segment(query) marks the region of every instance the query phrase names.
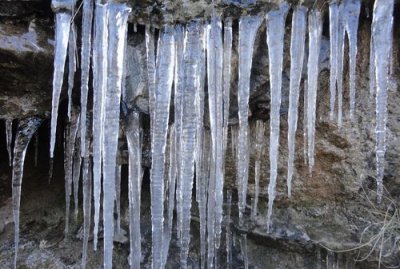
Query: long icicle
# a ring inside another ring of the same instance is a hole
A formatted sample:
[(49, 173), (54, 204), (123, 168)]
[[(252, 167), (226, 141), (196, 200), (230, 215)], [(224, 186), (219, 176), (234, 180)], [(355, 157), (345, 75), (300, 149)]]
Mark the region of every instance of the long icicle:
[(349, 113), (350, 121), (354, 119), (355, 100), (356, 82), (356, 68), (357, 46), (357, 35), (358, 29), (361, 4), (360, 0), (344, 0), (344, 12), (343, 16), (344, 20), (344, 27), (348, 37), (349, 43), (349, 81), (350, 103), (350, 115)]
[(62, 88), (64, 73), (65, 64), (70, 30), (71, 18), (72, 17), (71, 12), (56, 12), (56, 19), (55, 42), (56, 42), (54, 56), (53, 86), (52, 101), (51, 126), (50, 149), (50, 158), (53, 159), (54, 155), (54, 150), (56, 138), (57, 123), (59, 103), (60, 96)]
[(278, 10), (273, 10), (266, 14), (267, 28), (267, 38), (269, 61), (270, 87), (271, 99), (270, 126), (270, 149), (269, 153), (270, 165), (270, 179), (268, 187), (268, 200), (267, 232), (270, 232), (273, 203), (276, 195), (276, 186), (278, 165), (279, 147), (280, 121), (281, 92), (282, 82), (283, 49), (283, 42), (285, 31), (285, 26), (286, 16), (289, 8), (288, 4), (285, 2), (280, 5)]
[(374, 43), (374, 54), (376, 86), (376, 162), (377, 184), (377, 200), (379, 204), (382, 200), (383, 190), (383, 182), (385, 161), (386, 143), (387, 104), (389, 81), (389, 62), (392, 45), (393, 18), (394, 0), (376, 0), (374, 6), (372, 28), (372, 36)]
[(310, 173), (311, 173), (314, 165), (315, 135), (316, 107), (317, 92), (318, 86), (319, 64), (320, 45), (321, 41), (322, 25), (322, 20), (320, 11), (316, 10), (312, 10), (309, 16), (309, 53), (307, 69), (308, 71), (308, 78), (307, 113), (307, 121), (308, 155), (308, 161)]
[(104, 269), (112, 269), (113, 238), (114, 230), (113, 216), (114, 212), (115, 178), (116, 157), (118, 145), (120, 107), (120, 103), (123, 71), (124, 63), (123, 63), (125, 48), (125, 40), (127, 28), (127, 22), (128, 16), (131, 10), (126, 4), (120, 3), (111, 3), (109, 6), (109, 23), (108, 64), (108, 78), (107, 91), (105, 97), (104, 117), (103, 121), (104, 125), (103, 150), (103, 194), (104, 192), (103, 205), (104, 233)]
[(84, 215), (83, 222), (84, 220), (83, 227), (83, 236), (82, 259), (82, 269), (86, 269), (87, 257), (87, 253), (89, 237), (90, 230), (91, 216), (91, 208), (92, 186), (92, 168), (91, 161), (89, 157), (83, 157), (82, 178), (83, 200), (83, 217)]
[(288, 156), (288, 171), (287, 180), (288, 196), (291, 197), (291, 184), (293, 175), (295, 152), (295, 140), (297, 127), (300, 84), (304, 61), (305, 38), (306, 34), (306, 22), (307, 8), (298, 5), (293, 14), (292, 23), (291, 37), (290, 56), (291, 57), (290, 76), (289, 111), (288, 116), (288, 147), (289, 151)]
[(89, 73), (90, 69), (91, 49), (91, 45), (93, 13), (93, 0), (83, 0), (82, 30), (81, 67), (81, 106), (81, 126), (80, 124), (81, 132), (81, 156), (86, 158), (87, 154), (86, 151), (87, 125), (86, 121), (87, 119), (87, 103), (88, 95)]
[(173, 81), (174, 59), (174, 29), (170, 26), (166, 26), (160, 33), (157, 57), (157, 61), (155, 85), (154, 99), (150, 99), (150, 107), (154, 108), (153, 114), (152, 135), (152, 153), (151, 182), (151, 203), (152, 225), (152, 269), (162, 268), (163, 258), (163, 253), (164, 207), (164, 192), (165, 158), (165, 151), (167, 140), (168, 125), (171, 91)]
[(338, 106), (337, 108), (338, 112), (337, 121), (339, 129), (342, 127), (343, 117), (343, 81), (344, 59), (344, 55), (345, 33), (344, 24), (342, 16), (344, 12), (344, 7), (343, 3), (341, 3), (338, 10), (339, 16), (338, 32), (337, 41), (337, 82), (336, 82), (338, 98)]
[(141, 244), (140, 221), (140, 204), (141, 196), (142, 174), (142, 167), (141, 163), (142, 155), (141, 130), (140, 125), (140, 117), (137, 112), (133, 112), (128, 116), (128, 120), (125, 131), (128, 145), (129, 159), (129, 178), (128, 182), (129, 190), (129, 221), (130, 251), (129, 260), (130, 268), (133, 269), (140, 268), (141, 254)]
[(68, 108), (67, 113), (68, 119), (71, 119), (72, 99), (72, 91), (73, 91), (75, 75), (77, 63), (77, 55), (76, 28), (75, 23), (72, 22), (70, 30), (68, 45), (68, 64), (69, 68), (68, 75)]
[(93, 186), (94, 215), (93, 242), (94, 250), (97, 250), (99, 224), (100, 208), (101, 181), (102, 173), (102, 145), (104, 129), (103, 124), (105, 95), (107, 90), (107, 75), (108, 63), (107, 59), (108, 47), (108, 30), (107, 26), (108, 20), (108, 4), (101, 4), (99, 0), (96, 4), (95, 12), (93, 60), (93, 103)]
[[(332, 1), (329, 5), (329, 19), (330, 41), (330, 81), (329, 85), (330, 89), (330, 120), (334, 120), (334, 114), (336, 98), (336, 85), (337, 79), (338, 57), (338, 44), (339, 24), (340, 20), (339, 19), (339, 6), (337, 1)], [(292, 30), (293, 33), (293, 27)]]
[(244, 224), (243, 216), (246, 206), (246, 201), (248, 180), (249, 158), (248, 135), (248, 116), (250, 89), (250, 77), (252, 64), (253, 48), (257, 31), (260, 26), (262, 19), (258, 16), (243, 16), (239, 22), (239, 79), (238, 86), (239, 126), (237, 146), (237, 176), (239, 196), (238, 206), (239, 208), (239, 221), (242, 226)]
[(18, 127), (14, 147), (14, 157), (13, 161), (12, 182), (12, 201), (14, 224), (15, 229), (14, 234), (15, 253), (14, 260), (14, 268), (17, 269), (17, 264), (19, 244), (19, 232), (20, 210), (21, 190), (23, 175), (24, 164), (26, 151), (30, 141), (32, 137), (36, 132), (42, 122), (42, 119), (34, 117), (21, 120)]

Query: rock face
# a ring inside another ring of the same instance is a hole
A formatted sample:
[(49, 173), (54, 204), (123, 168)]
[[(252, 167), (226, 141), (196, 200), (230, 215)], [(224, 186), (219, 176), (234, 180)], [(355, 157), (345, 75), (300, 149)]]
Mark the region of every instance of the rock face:
[[(348, 63), (347, 48), (345, 53), (344, 108), (345, 121), (342, 130), (329, 120), (329, 33), (326, 13), (320, 59), (320, 72), (317, 105), (316, 144), (316, 162), (314, 172), (310, 176), (303, 154), (303, 89), (301, 90), (299, 120), (296, 143), (295, 173), (293, 178), (292, 197), (288, 199), (286, 186), (287, 166), (287, 116), (289, 85), (289, 71), (290, 15), (287, 20), (283, 77), (280, 144), (277, 195), (274, 207), (272, 233), (266, 234), (267, 187), (269, 179), (268, 150), (264, 151), (261, 160), (261, 190), (258, 215), (253, 222), (250, 217), (251, 200), (254, 196), (254, 170), (255, 144), (251, 143), (251, 151), (248, 204), (245, 227), (238, 228), (236, 197), (234, 193), (231, 229), (236, 243), (233, 253), (239, 256), (233, 261), (238, 268), (245, 262), (242, 234), (247, 234), (247, 258), (251, 268), (318, 268), (319, 262), (331, 264), (334, 259), (342, 269), (351, 264), (359, 247), (361, 254), (360, 259), (373, 248), (374, 240), (364, 246), (360, 242), (364, 243), (383, 234), (385, 239), (390, 238), (382, 247), (387, 251), (393, 246), (393, 252), (382, 261), (394, 266), (399, 260), (398, 240), (400, 171), (398, 167), (400, 152), (400, 126), (398, 115), (400, 108), (400, 95), (395, 84), (399, 83), (399, 4), (396, 5), (394, 41), (394, 83), (389, 92), (388, 115), (388, 140), (384, 183), (386, 189), (384, 201), (379, 206), (375, 202), (375, 105), (369, 94), (369, 53), (372, 1), (363, 1), (358, 38), (356, 110), (354, 122), (349, 121)], [(32, 115), (40, 115), (48, 117), (51, 105), (51, 88), (53, 52), (53, 20), (48, 1), (32, 0), (28, 1), (12, 1), (0, 3), (0, 118), (22, 118)], [(63, 268), (70, 266), (75, 269), (80, 263), (80, 240), (62, 240), (63, 206), (54, 193), (63, 198), (63, 184), (55, 184), (23, 189), (22, 212), (26, 212), (21, 229), (25, 251), (22, 255), (26, 268)], [(136, 0), (131, 3), (134, 8), (129, 21), (139, 24), (138, 32), (129, 31), (127, 65), (127, 107), (148, 114), (148, 102), (144, 30), (140, 24), (150, 24), (158, 28), (167, 23), (186, 22), (195, 18), (207, 18), (212, 14), (211, 0), (185, 1), (160, 1)], [(269, 122), (270, 94), (269, 90), (268, 59), (264, 23), (257, 36), (253, 60), (250, 102), (251, 141), (255, 141), (255, 121), (259, 119)], [(226, 17), (234, 17), (234, 32), (232, 70), (230, 120), (233, 129), (237, 123), (238, 39), (237, 19), (244, 14), (261, 14), (281, 1), (244, 1), (226, 0), (216, 1), (216, 11)], [(0, 264), (10, 265), (12, 254), (10, 216), (0, 219)], [(150, 216), (146, 213), (142, 220), (142, 231), (145, 269), (150, 263)], [(225, 189), (235, 189), (236, 174), (234, 158), (228, 150)], [(192, 228), (193, 239), (190, 257), (194, 262), (198, 257), (198, 225), (194, 205)], [(9, 171), (1, 166), (7, 163), (4, 141), (1, 142), (0, 188), (12, 182), (6, 175)], [(127, 267), (126, 258), (129, 246), (122, 244), (116, 251), (115, 268)], [(0, 198), (0, 216), (7, 215), (9, 203), (7, 199), (11, 194), (8, 187), (4, 187), (4, 191)], [(169, 268), (178, 268), (179, 251), (175, 241), (170, 254)], [(300, 2), (310, 7), (315, 3), (326, 12), (327, 1), (293, 1), (293, 5)], [(89, 267), (99, 268), (100, 252), (89, 257)], [(38, 169), (40, 176), (32, 172), (27, 175), (34, 182), (43, 181), (44, 169)], [(147, 140), (144, 156), (144, 165), (150, 167), (149, 144)], [(142, 212), (148, 212), (149, 190), (146, 191), (142, 208)], [(356, 268), (375, 268), (376, 263), (365, 263), (356, 263)], [(225, 253), (222, 245), (220, 252), (220, 266), (225, 264)], [(370, 262), (377, 262), (378, 257), (374, 251), (366, 260)], [(341, 255), (329, 253), (327, 249), (338, 251), (353, 249)], [(37, 195), (42, 195), (39, 203), (23, 207), (36, 199)], [(268, 149), (269, 131), (267, 127), (264, 148)], [(47, 215), (40, 220), (32, 211)], [(48, 152), (47, 144), (42, 144), (40, 151)], [(40, 140), (47, 141), (45, 129)], [(131, 92), (139, 93), (134, 96), (128, 96)], [(126, 199), (121, 207), (127, 208)], [(234, 146), (230, 140), (228, 148)], [(29, 232), (30, 228), (39, 233)]]

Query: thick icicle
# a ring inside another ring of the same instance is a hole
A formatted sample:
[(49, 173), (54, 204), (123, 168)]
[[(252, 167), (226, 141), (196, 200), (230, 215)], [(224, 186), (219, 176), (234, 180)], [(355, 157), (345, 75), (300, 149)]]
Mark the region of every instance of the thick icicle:
[(317, 91), (318, 87), (319, 63), (320, 46), (321, 40), (322, 24), (322, 20), (320, 11), (316, 10), (312, 10), (309, 15), (309, 53), (307, 69), (308, 71), (308, 79), (307, 112), (307, 116), (308, 160), (310, 174), (314, 165), (315, 134), (316, 108)]
[(125, 40), (127, 28), (127, 22), (128, 16), (131, 10), (126, 4), (120, 3), (111, 3), (109, 6), (109, 39), (108, 50), (108, 81), (105, 99), (103, 126), (104, 128), (104, 136), (102, 140), (103, 144), (103, 190), (104, 196), (103, 200), (104, 246), (104, 269), (112, 269), (113, 238), (114, 230), (113, 224), (114, 218), (114, 211), (115, 179), (116, 156), (118, 146), (119, 126), (120, 104), (123, 71), (124, 63), (123, 63), (125, 48)]
[(181, 172), (179, 173), (181, 178), (181, 205), (182, 209), (181, 224), (181, 247), (180, 264), (181, 268), (187, 268), (187, 259), (189, 251), (190, 235), (191, 206), (192, 202), (192, 191), (194, 176), (194, 165), (196, 144), (197, 116), (196, 99), (199, 90), (200, 90), (202, 48), (201, 37), (203, 33), (203, 27), (202, 23), (195, 21), (187, 25), (186, 30), (184, 53), (184, 89), (182, 97), (182, 108), (181, 159)]
[(11, 147), (13, 135), (12, 132), (12, 119), (7, 119), (5, 120), (6, 134), (6, 139), (7, 149), (9, 161), (9, 165), (11, 168), (12, 164), (12, 151)]
[[(54, 58), (53, 85), (52, 102), (51, 125), (50, 150), (50, 158), (53, 159), (54, 155), (54, 150), (56, 138), (57, 120), (58, 116), (59, 100), (62, 88), (64, 74), (64, 70), (67, 53), (68, 42), (69, 38), (71, 17), (71, 11), (67, 12), (57, 12), (56, 15), (55, 45)], [(75, 2), (76, 1), (72, 0), (65, 4), (71, 4), (71, 9)], [(53, 9), (56, 8), (53, 4)]]
[(184, 87), (184, 68), (183, 64), (184, 58), (184, 27), (181, 25), (175, 25), (175, 60), (174, 83), (174, 112), (175, 122), (174, 126), (175, 130), (175, 148), (177, 167), (177, 193), (176, 197), (177, 215), (177, 235), (180, 239), (181, 231), (182, 208), (181, 204), (182, 198), (180, 169), (181, 165), (181, 146), (182, 106), (183, 104), (182, 99)]
[(361, 4), (360, 0), (345, 0), (343, 4), (344, 4), (343, 13), (342, 15), (344, 19), (344, 27), (347, 33), (348, 38), (349, 42), (349, 81), (350, 103), (350, 120), (353, 120), (354, 115), (355, 99), (356, 77), (356, 67), (357, 45), (357, 35), (359, 20), (360, 10)]
[(72, 97), (72, 93), (74, 85), (74, 81), (76, 69), (76, 60), (77, 46), (76, 37), (77, 39), (76, 32), (76, 27), (74, 23), (72, 22), (69, 35), (68, 48), (68, 64), (69, 68), (68, 75), (68, 108), (67, 113), (68, 119), (71, 119)]
[[(209, 237), (215, 237), (215, 247), (218, 248), (220, 242), (222, 214), (224, 176), (223, 178), (224, 156), (224, 112), (224, 104), (223, 79), (223, 55), (222, 26), (221, 19), (213, 16), (210, 27), (208, 31), (207, 46), (207, 58), (209, 106), (209, 114), (211, 135), (212, 151), (211, 168), (210, 173), (209, 186), (208, 209), (213, 208), (213, 210), (209, 210), (208, 217), (208, 225)], [(209, 242), (208, 248), (213, 247)]]
[(94, 211), (94, 227), (93, 232), (94, 238), (93, 240), (94, 250), (98, 249), (97, 248), (99, 224), (100, 206), (101, 183), (102, 171), (102, 144), (103, 136), (104, 99), (107, 89), (107, 71), (108, 67), (107, 63), (108, 43), (108, 30), (107, 26), (108, 20), (108, 5), (97, 2), (95, 12), (94, 39), (93, 68), (93, 126), (93, 189)]
[(239, 221), (242, 226), (243, 222), (243, 215), (245, 211), (248, 181), (249, 154), (248, 139), (248, 114), (249, 104), (248, 106), (250, 91), (250, 77), (252, 64), (253, 48), (257, 31), (261, 23), (262, 18), (258, 16), (243, 16), (239, 22), (239, 71), (238, 94), (238, 103), (239, 127), (237, 145), (237, 175), (239, 198), (238, 204), (239, 210)]
[(142, 152), (140, 120), (139, 114), (137, 112), (133, 112), (128, 116), (128, 120), (125, 131), (128, 145), (129, 161), (129, 179), (128, 183), (129, 189), (129, 221), (130, 251), (129, 260), (130, 268), (134, 269), (136, 268), (140, 268), (141, 254), (141, 244), (140, 221), (140, 202), (141, 196), (142, 174), (142, 165), (141, 167)]
[(265, 124), (262, 120), (258, 120), (256, 123), (256, 127), (255, 134), (256, 132), (255, 147), (256, 156), (255, 165), (255, 188), (254, 201), (252, 211), (252, 215), (251, 217), (253, 222), (255, 221), (255, 217), (257, 216), (258, 207), (259, 187), (260, 173), (261, 157), (263, 149), (264, 138), (265, 130)]
[[(232, 19), (228, 18), (224, 23), (224, 28), (223, 61), (224, 61), (223, 70), (223, 117), (224, 139), (223, 137), (224, 145), (224, 155), (226, 155), (227, 145), (228, 128), (229, 118), (230, 93), (231, 71), (232, 44)], [(224, 169), (224, 164), (223, 167)]]
[(13, 161), (12, 182), (12, 202), (15, 232), (14, 231), (15, 249), (14, 264), (14, 268), (17, 268), (17, 263), (19, 243), (19, 230), (20, 210), (21, 190), (23, 175), (23, 171), (26, 151), (30, 141), (42, 122), (42, 119), (34, 117), (21, 120), (18, 127), (14, 147), (14, 157)]
[(343, 81), (344, 59), (344, 52), (345, 36), (345, 32), (343, 20), (342, 16), (344, 7), (343, 3), (340, 3), (338, 12), (339, 20), (337, 40), (337, 72), (336, 77), (337, 75), (337, 80), (336, 84), (338, 97), (338, 104), (337, 108), (338, 112), (337, 120), (339, 129), (342, 127), (343, 115)]
[(278, 165), (279, 145), (280, 121), (281, 92), (282, 82), (283, 49), (283, 40), (285, 32), (285, 26), (286, 16), (289, 8), (288, 4), (285, 2), (280, 5), (278, 10), (273, 10), (266, 14), (267, 28), (267, 38), (269, 61), (270, 88), (271, 98), (270, 127), (270, 149), (269, 153), (270, 165), (270, 179), (268, 189), (268, 205), (267, 228), (268, 232), (270, 229), (273, 204), (276, 194), (276, 186)]
[(65, 222), (65, 230), (64, 232), (67, 236), (69, 229), (70, 205), (70, 199), (72, 190), (73, 174), (73, 159), (75, 147), (75, 141), (79, 124), (79, 113), (74, 111), (71, 114), (70, 120), (67, 124), (65, 128), (64, 149), (64, 163), (65, 185), (65, 198), (66, 203)]
[(87, 122), (86, 124), (87, 116), (87, 104), (88, 94), (89, 74), (90, 68), (91, 48), (91, 44), (93, 12), (93, 0), (83, 0), (82, 30), (82, 37), (81, 60), (81, 94), (80, 98), (81, 106), (81, 122), (80, 126), (81, 130), (81, 157), (87, 157), (86, 146), (86, 142)]
[(154, 30), (149, 27), (151, 26), (146, 25), (145, 30), (146, 47), (147, 73), (148, 80), (149, 100), (149, 104), (151, 131), (152, 129), (154, 116), (155, 96), (155, 86), (156, 74), (155, 51), (155, 45)]
[(152, 119), (153, 119), (152, 130), (152, 156), (151, 179), (151, 203), (152, 225), (152, 269), (162, 268), (163, 258), (163, 252), (164, 204), (164, 192), (165, 150), (167, 141), (168, 125), (171, 91), (173, 81), (174, 61), (174, 49), (175, 45), (174, 38), (174, 29), (170, 26), (166, 26), (160, 33), (157, 58), (157, 65), (155, 83), (154, 99), (150, 98), (150, 107), (154, 108)]
[(339, 13), (339, 6), (337, 1), (332, 1), (329, 5), (329, 19), (330, 41), (330, 85), (329, 83), (330, 89), (330, 120), (334, 120), (334, 114), (336, 98), (336, 89), (338, 61), (338, 37), (340, 24)]
[(376, 0), (374, 6), (372, 28), (372, 36), (374, 43), (374, 53), (376, 88), (376, 161), (377, 183), (377, 201), (380, 202), (382, 198), (383, 190), (383, 183), (386, 147), (386, 134), (387, 112), (387, 102), (389, 82), (389, 64), (390, 54), (392, 47), (392, 38), (394, 0)]
[[(87, 253), (88, 245), (90, 229), (91, 215), (91, 208), (92, 186), (92, 175), (91, 162), (89, 157), (83, 157), (82, 177), (83, 199), (83, 222), (84, 220), (83, 227), (83, 236), (82, 259), (82, 269), (86, 269)], [(87, 148), (88, 151), (88, 146)]]
[(307, 9), (304, 7), (300, 6), (295, 9), (293, 14), (292, 23), (291, 40), (290, 55), (291, 59), (290, 76), (289, 110), (288, 117), (288, 147), (289, 151), (288, 164), (288, 171), (287, 180), (288, 196), (291, 197), (291, 184), (293, 175), (295, 152), (295, 140), (297, 128), (300, 85), (304, 61), (305, 38), (306, 32), (306, 19)]

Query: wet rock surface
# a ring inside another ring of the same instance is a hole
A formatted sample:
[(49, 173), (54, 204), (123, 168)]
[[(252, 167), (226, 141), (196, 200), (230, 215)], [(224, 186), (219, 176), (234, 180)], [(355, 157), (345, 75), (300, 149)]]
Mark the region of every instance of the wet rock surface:
[[(286, 185), (287, 161), (287, 119), (289, 72), (290, 15), (287, 21), (282, 97), (279, 172), (276, 200), (273, 215), (272, 234), (266, 234), (267, 187), (269, 178), (268, 150), (262, 156), (261, 193), (259, 204), (259, 213), (255, 221), (250, 220), (251, 200), (254, 195), (254, 147), (252, 143), (250, 166), (248, 205), (245, 227), (238, 227), (236, 197), (235, 192), (232, 208), (233, 222), (223, 226), (230, 225), (235, 243), (232, 251), (234, 255), (234, 268), (244, 268), (245, 256), (241, 253), (240, 240), (243, 234), (247, 234), (247, 254), (250, 268), (317, 268), (319, 249), (322, 256), (322, 263), (326, 264), (327, 248), (338, 251), (361, 247), (360, 240), (364, 242), (378, 234), (384, 223), (386, 212), (396, 212), (392, 204), (400, 206), (399, 187), (400, 126), (398, 116), (400, 109), (400, 94), (395, 86), (389, 92), (388, 142), (384, 183), (386, 190), (384, 202), (380, 205), (375, 204), (375, 112), (374, 99), (369, 98), (369, 78), (368, 74), (371, 13), (371, 1), (363, 1), (358, 40), (356, 107), (355, 121), (348, 121), (348, 75), (344, 81), (344, 108), (345, 122), (341, 130), (329, 120), (329, 34), (326, 26), (323, 33), (317, 106), (316, 161), (314, 172), (310, 176), (303, 154), (303, 103), (301, 90), (299, 120), (296, 142), (296, 154), (292, 196), (288, 199)], [(48, 1), (12, 1), (0, 3), (0, 118), (23, 118), (30, 115), (48, 115), (51, 107), (51, 88), (53, 52), (53, 20)], [(68, 238), (64, 238), (64, 197), (62, 164), (57, 169), (55, 179), (51, 184), (47, 183), (46, 157), (42, 157), (43, 167), (35, 168), (29, 159), (24, 179), (21, 220), (21, 241), (20, 268), (80, 268), (82, 243), (78, 235), (83, 221), (80, 216)], [(136, 0), (130, 20), (139, 24), (149, 23), (158, 28), (164, 23), (184, 22), (196, 18), (204, 19), (211, 15), (211, 1), (158, 1)], [(263, 24), (258, 33), (253, 61), (250, 104), (251, 120), (251, 141), (255, 141), (254, 122), (259, 119), (269, 122), (269, 92), (268, 57)], [(128, 45), (129, 73), (127, 78), (128, 108), (148, 113), (148, 95), (146, 87), (144, 30), (141, 25), (135, 34), (131, 24)], [(11, 181), (3, 138), (0, 144), (0, 258), (1, 268), (12, 268), (13, 240), (12, 214), (10, 209)], [(234, 0), (216, 4), (217, 11), (225, 17), (237, 18), (244, 14), (262, 14), (280, 1), (257, 1), (258, 4), (244, 4)], [(142, 240), (144, 268), (150, 268), (151, 236), (151, 220), (149, 208), (149, 189), (143, 191), (142, 212)], [(238, 27), (235, 19), (232, 66), (231, 123), (234, 129), (237, 120), (237, 101)], [(197, 211), (194, 205), (193, 212), (190, 264), (196, 269), (199, 251)], [(128, 245), (115, 242), (114, 250), (114, 264), (116, 268), (127, 268)], [(236, 175), (234, 157), (228, 153), (226, 172), (226, 188), (235, 189)], [(399, 83), (399, 28), (395, 26), (394, 82)], [(172, 242), (168, 268), (179, 268), (179, 246), (176, 240)], [(89, 251), (88, 268), (100, 268), (102, 263), (102, 248), (96, 253)], [(343, 265), (352, 264), (357, 252), (351, 251), (331, 257)], [(376, 268), (377, 256), (375, 252), (363, 263), (356, 263), (357, 268)], [(143, 165), (150, 167), (149, 141), (147, 128)], [(43, 141), (39, 149), (45, 154), (48, 150), (47, 129), (41, 133)], [(219, 250), (219, 265), (224, 268), (226, 259), (225, 244)], [(399, 261), (398, 250), (384, 261), (394, 265)], [(122, 208), (127, 209), (126, 181), (125, 185)], [(264, 148), (268, 149), (269, 132), (267, 127)], [(367, 246), (362, 249), (364, 256), (373, 246)], [(310, 7), (316, 1), (304, 1)], [(345, 57), (345, 75), (349, 71)], [(318, 1), (322, 8), (328, 1)], [(122, 227), (128, 228), (126, 219)], [(396, 230), (390, 230), (396, 238)], [(394, 21), (399, 19), (398, 11)], [(360, 238), (367, 227), (368, 231)], [(4, 126), (0, 130), (4, 135)]]

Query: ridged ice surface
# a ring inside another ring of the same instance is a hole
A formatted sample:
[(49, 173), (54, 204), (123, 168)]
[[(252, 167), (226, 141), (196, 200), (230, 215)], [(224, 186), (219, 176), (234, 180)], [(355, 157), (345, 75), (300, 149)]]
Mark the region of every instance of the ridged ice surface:
[(304, 61), (305, 42), (306, 30), (306, 21), (307, 9), (301, 6), (296, 8), (293, 14), (292, 23), (290, 53), (290, 83), (289, 102), (288, 125), (288, 171), (287, 180), (288, 196), (291, 197), (291, 185), (294, 167), (295, 149), (295, 140), (297, 128), (299, 100), (300, 84)]
[(281, 90), (282, 84), (283, 47), (286, 17), (289, 7), (287, 3), (282, 3), (279, 8), (280, 9), (270, 11), (266, 16), (267, 26), (267, 40), (269, 60), (270, 89), (271, 99), (270, 126), (270, 148), (269, 152), (270, 168), (270, 178), (268, 188), (268, 205), (267, 230), (269, 231), (271, 224), (271, 220), (273, 204), (276, 194), (276, 186), (278, 167), (279, 145), (280, 123)]
[(13, 160), (12, 181), (12, 205), (14, 224), (15, 229), (14, 232), (14, 242), (15, 246), (14, 267), (16, 269), (17, 267), (18, 252), (19, 246), (19, 230), (20, 210), (21, 190), (24, 168), (24, 164), (26, 152), (30, 141), (32, 137), (36, 132), (43, 120), (39, 118), (34, 117), (30, 118), (27, 118), (20, 121), (17, 131), (14, 146), (14, 156)]
[(174, 37), (174, 28), (168, 26), (160, 32), (158, 47), (154, 99), (150, 101), (150, 107), (154, 107), (153, 116), (153, 120), (151, 137), (152, 143), (152, 165), (150, 179), (151, 177), (151, 203), (152, 225), (152, 269), (162, 268), (163, 257), (164, 205), (164, 186), (165, 164), (165, 151), (167, 142), (168, 124), (172, 84), (173, 80), (175, 46)]
[(376, 0), (374, 6), (372, 28), (372, 36), (374, 43), (374, 53), (376, 88), (376, 155), (377, 201), (380, 202), (383, 194), (383, 182), (385, 161), (386, 143), (387, 103), (389, 80), (389, 70), (390, 62), (389, 62), (392, 46), (393, 17), (394, 1), (392, 0)]
[(252, 64), (253, 48), (257, 31), (263, 18), (256, 16), (246, 16), (239, 19), (239, 71), (238, 94), (238, 106), (239, 126), (237, 146), (237, 177), (239, 197), (238, 205), (239, 209), (239, 215), (240, 223), (243, 224), (243, 216), (246, 206), (247, 189), (248, 181), (249, 158), (248, 135), (248, 114), (249, 104), (248, 106), (250, 91), (250, 77)]
[(308, 80), (307, 99), (307, 125), (308, 163), (310, 172), (312, 171), (314, 164), (315, 136), (316, 108), (316, 104), (318, 85), (319, 63), (320, 46), (321, 40), (322, 24), (322, 20), (320, 11), (316, 10), (312, 10), (309, 15), (308, 21), (309, 37), (309, 53), (307, 69), (308, 71), (308, 75), (307, 82)]
[(118, 142), (119, 128), (120, 106), (121, 91), (123, 70), (124, 65), (123, 63), (125, 48), (125, 40), (127, 28), (127, 22), (128, 16), (131, 10), (126, 4), (117, 3), (109, 4), (109, 20), (108, 66), (108, 77), (107, 90), (105, 96), (104, 116), (103, 159), (103, 208), (104, 242), (104, 269), (112, 269), (113, 238), (114, 230), (113, 216), (114, 210), (115, 180), (115, 173)]

